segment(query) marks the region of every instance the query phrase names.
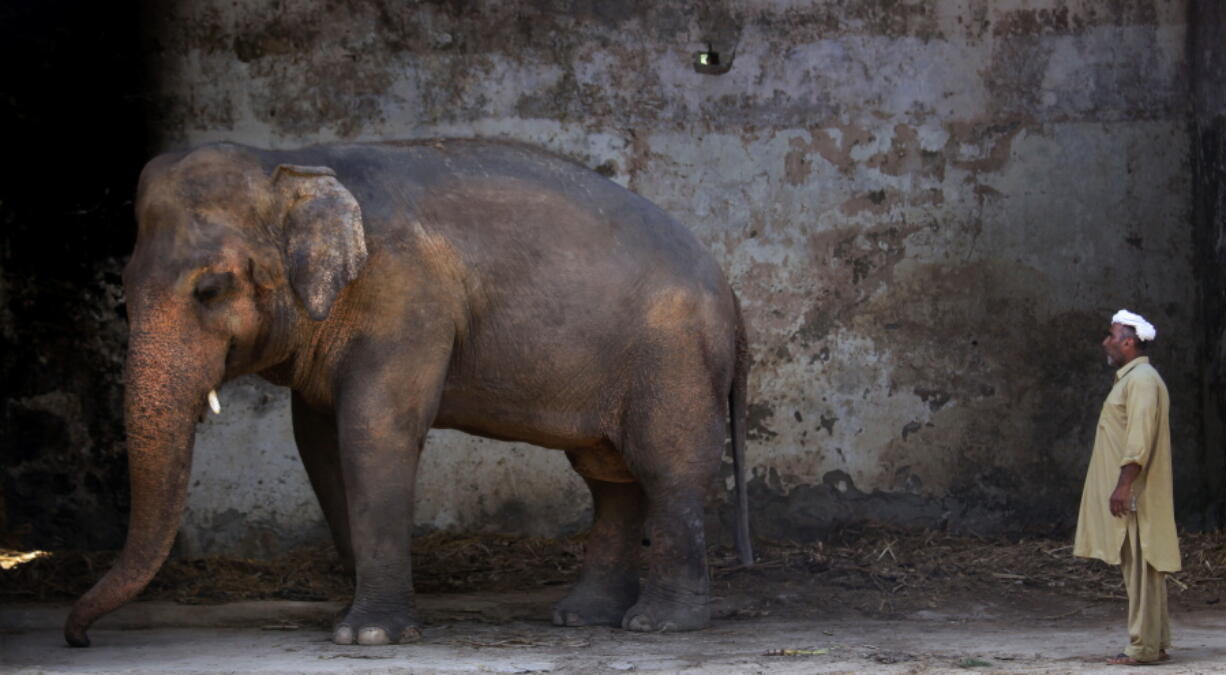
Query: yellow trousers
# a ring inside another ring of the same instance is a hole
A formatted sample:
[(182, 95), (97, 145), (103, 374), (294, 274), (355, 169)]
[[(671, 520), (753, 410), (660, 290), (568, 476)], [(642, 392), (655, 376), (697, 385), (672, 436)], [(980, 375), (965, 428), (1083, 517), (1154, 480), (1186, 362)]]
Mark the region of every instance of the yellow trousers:
[(1135, 513), (1128, 516), (1128, 531), (1122, 550), (1122, 570), (1128, 598), (1128, 627), (1130, 642), (1124, 653), (1137, 661), (1154, 661), (1158, 659), (1161, 651), (1170, 647), (1170, 632), (1165, 574), (1157, 571), (1144, 560)]

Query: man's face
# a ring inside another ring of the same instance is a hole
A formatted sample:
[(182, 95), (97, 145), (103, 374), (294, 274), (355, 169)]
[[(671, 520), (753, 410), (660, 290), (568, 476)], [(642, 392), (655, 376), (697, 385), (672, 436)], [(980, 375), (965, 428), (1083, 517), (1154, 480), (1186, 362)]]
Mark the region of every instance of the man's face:
[(1124, 341), (1131, 338), (1127, 328), (1121, 324), (1113, 322), (1107, 335), (1102, 342), (1102, 345), (1107, 358), (1107, 363), (1113, 367), (1117, 367), (1121, 366), (1127, 362), (1127, 357), (1125, 353), (1125, 345)]

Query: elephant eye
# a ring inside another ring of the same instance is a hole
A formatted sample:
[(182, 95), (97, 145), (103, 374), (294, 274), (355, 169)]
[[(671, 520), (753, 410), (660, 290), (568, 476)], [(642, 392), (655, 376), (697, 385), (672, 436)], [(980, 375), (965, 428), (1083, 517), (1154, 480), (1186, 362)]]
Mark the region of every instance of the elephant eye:
[(206, 273), (198, 279), (193, 293), (198, 302), (205, 305), (210, 305), (223, 297), (232, 289), (234, 282), (233, 274), (229, 272), (222, 273)]

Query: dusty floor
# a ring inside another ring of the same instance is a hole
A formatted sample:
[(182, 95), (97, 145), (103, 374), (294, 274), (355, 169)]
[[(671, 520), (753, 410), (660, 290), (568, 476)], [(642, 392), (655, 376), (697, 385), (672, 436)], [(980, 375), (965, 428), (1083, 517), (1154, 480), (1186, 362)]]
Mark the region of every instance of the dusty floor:
[[(634, 634), (608, 628), (556, 628), (548, 623), (549, 605), (564, 592), (557, 588), (535, 593), (513, 592), (421, 596), (420, 605), (427, 624), (422, 641), (402, 646), (364, 648), (332, 646), (323, 627), (339, 602), (258, 601), (194, 607), (161, 601), (133, 604), (105, 620), (90, 633), (95, 645), (85, 650), (65, 647), (59, 628), (68, 607), (59, 604), (18, 605), (0, 609), (0, 670), (7, 673), (114, 672), (153, 673), (446, 672), (563, 673), (637, 672), (770, 673), (865, 672), (902, 673), (955, 672), (1104, 672), (1121, 670), (1102, 665), (1101, 657), (1122, 647), (1123, 609), (1121, 602), (1072, 600), (1042, 592), (961, 601), (896, 617), (869, 616), (848, 608), (814, 606), (780, 588), (771, 588), (773, 611), (763, 615), (719, 619), (707, 630), (684, 634)], [(1216, 605), (1201, 609), (1179, 609), (1174, 614), (1173, 661), (1154, 668), (1163, 673), (1226, 672), (1226, 611)], [(723, 614), (736, 605), (754, 606), (761, 598), (724, 598), (719, 603)]]
[[(210, 560), (180, 561), (167, 567), (144, 600), (103, 619), (91, 632), (94, 647), (76, 650), (64, 646), (60, 631), (70, 597), (110, 563), (66, 554), (0, 574), (0, 673), (108, 672), (332, 672), (701, 672), (705, 673), (928, 672), (1108, 672), (1101, 659), (1123, 649), (1125, 605), (1117, 568), (1072, 559), (1063, 540), (998, 541), (876, 529), (846, 533), (817, 545), (758, 542), (759, 564), (750, 570), (737, 566), (725, 550), (712, 549), (715, 621), (708, 630), (682, 634), (634, 634), (608, 628), (557, 628), (549, 624), (550, 608), (573, 579), (581, 542), (489, 539), (455, 539), (417, 542), (419, 607), (427, 626), (419, 643), (389, 647), (339, 647), (328, 642), (326, 627), (348, 589), (331, 555), (297, 555), (275, 562)], [(1163, 673), (1226, 672), (1225, 535), (1184, 537), (1185, 570), (1170, 581), (1174, 644), (1171, 661), (1153, 669)]]

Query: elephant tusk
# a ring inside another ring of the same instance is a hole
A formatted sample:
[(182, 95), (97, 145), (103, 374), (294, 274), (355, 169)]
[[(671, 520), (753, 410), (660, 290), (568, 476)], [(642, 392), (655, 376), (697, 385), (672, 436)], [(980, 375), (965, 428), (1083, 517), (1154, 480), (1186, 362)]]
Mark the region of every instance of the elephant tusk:
[(221, 409), (219, 399), (215, 389), (208, 392), (208, 402), (211, 409), (214, 413), (219, 415), (221, 413)]

